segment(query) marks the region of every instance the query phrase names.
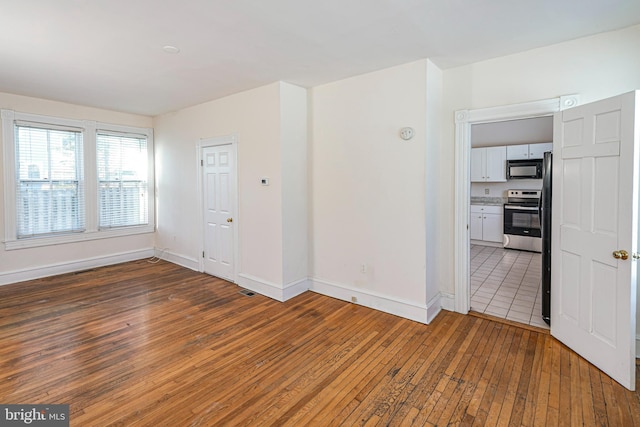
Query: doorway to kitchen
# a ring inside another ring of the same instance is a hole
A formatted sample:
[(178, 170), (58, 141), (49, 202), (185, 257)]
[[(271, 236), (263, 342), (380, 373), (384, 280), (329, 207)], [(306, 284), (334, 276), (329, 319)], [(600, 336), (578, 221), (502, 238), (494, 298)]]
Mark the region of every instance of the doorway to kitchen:
[(471, 129), (474, 125), (549, 116), (558, 111), (578, 105), (578, 95), (568, 95), (560, 97), (525, 103), (478, 109), (455, 111), (455, 173), (454, 204), (455, 208), (454, 229), (454, 285), (455, 289), (453, 307), (455, 311), (466, 314), (471, 307), (470, 234), (471, 176), (470, 164), (471, 160)]
[[(538, 165), (542, 165), (544, 152), (552, 150), (553, 130), (553, 116), (548, 116), (472, 124), (470, 128), (471, 154), (470, 158), (469, 275), (470, 310), (538, 327), (548, 328), (542, 317), (542, 297), (541, 232), (538, 205), (540, 198), (542, 179)], [(510, 173), (514, 170), (520, 171), (525, 163), (533, 166), (528, 173)]]

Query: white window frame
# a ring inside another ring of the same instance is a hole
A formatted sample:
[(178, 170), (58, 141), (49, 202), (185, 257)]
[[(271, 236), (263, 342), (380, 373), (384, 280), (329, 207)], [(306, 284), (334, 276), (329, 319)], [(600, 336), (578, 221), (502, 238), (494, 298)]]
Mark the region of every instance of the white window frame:
[[(155, 232), (155, 190), (153, 129), (119, 125), (91, 121), (70, 119), (17, 112), (10, 110), (1, 110), (4, 181), (4, 212), (5, 232), (4, 241), (6, 250), (46, 246), (147, 233)], [(84, 177), (85, 190), (84, 207), (86, 228), (84, 232), (78, 232), (18, 239), (16, 220), (16, 191), (15, 136), (14, 125), (16, 121), (34, 122), (48, 125), (73, 127), (83, 129), (83, 147)], [(98, 228), (98, 190), (96, 144), (96, 135), (98, 130), (143, 135), (147, 137), (148, 175), (148, 205), (149, 223), (144, 225), (102, 229)]]

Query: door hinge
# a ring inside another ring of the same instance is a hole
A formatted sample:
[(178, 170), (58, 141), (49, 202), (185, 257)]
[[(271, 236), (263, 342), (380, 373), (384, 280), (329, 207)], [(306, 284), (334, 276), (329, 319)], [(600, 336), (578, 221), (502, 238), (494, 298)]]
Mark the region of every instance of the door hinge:
[(205, 251), (202, 252), (202, 257), (205, 258)]
[(204, 166), (204, 162), (202, 158), (201, 161), (201, 166)]

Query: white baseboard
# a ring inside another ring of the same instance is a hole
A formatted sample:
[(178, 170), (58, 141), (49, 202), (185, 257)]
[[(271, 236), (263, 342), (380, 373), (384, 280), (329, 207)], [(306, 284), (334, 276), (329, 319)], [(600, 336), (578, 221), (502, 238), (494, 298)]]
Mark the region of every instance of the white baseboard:
[(185, 256), (180, 254), (174, 253), (167, 249), (155, 249), (155, 256), (162, 259), (167, 261), (181, 266), (195, 271), (200, 271), (200, 267), (199, 260)]
[(301, 294), (308, 290), (310, 286), (308, 278), (304, 278), (288, 284), (283, 287), (282, 286), (245, 273), (240, 273), (238, 276), (238, 285), (245, 288), (276, 300), (282, 302)]
[(441, 305), (442, 309), (444, 309), (448, 311), (455, 311), (455, 298), (454, 294), (440, 292), (441, 301)]
[(437, 315), (441, 311), (442, 307), (441, 296), (439, 292), (437, 295), (427, 302), (427, 324), (429, 324)]
[(636, 358), (640, 358), (640, 335), (636, 335)]
[(310, 279), (312, 291), (338, 299), (351, 302), (422, 323), (428, 324), (437, 314), (440, 310), (440, 297), (437, 296), (430, 300), (428, 305), (423, 305), (380, 294), (370, 291), (330, 282), (318, 279)]
[(283, 300), (286, 301), (307, 291), (310, 289), (310, 283), (309, 279), (305, 277), (305, 278), (290, 283), (285, 285), (283, 291)]
[(154, 249), (143, 249), (140, 250), (84, 259), (41, 266), (2, 273), (0, 273), (0, 285), (21, 282), (51, 276), (79, 271), (115, 264), (147, 258), (154, 256)]
[(470, 240), (470, 244), (482, 246), (495, 247), (503, 248), (503, 243), (501, 242), (495, 242), (476, 240)]
[(237, 284), (242, 287), (260, 294), (269, 297), (278, 301), (283, 302), (284, 300), (283, 290), (281, 286), (271, 282), (266, 281), (260, 278), (246, 274), (240, 273), (238, 276)]

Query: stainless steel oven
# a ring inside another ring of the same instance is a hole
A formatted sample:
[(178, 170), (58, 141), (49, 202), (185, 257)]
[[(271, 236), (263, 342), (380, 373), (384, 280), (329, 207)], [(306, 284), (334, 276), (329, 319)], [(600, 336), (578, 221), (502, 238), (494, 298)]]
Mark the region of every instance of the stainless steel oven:
[(504, 214), (504, 247), (537, 252), (541, 252), (542, 247), (541, 228), (539, 210), (540, 190), (508, 190), (508, 198), (503, 210)]

